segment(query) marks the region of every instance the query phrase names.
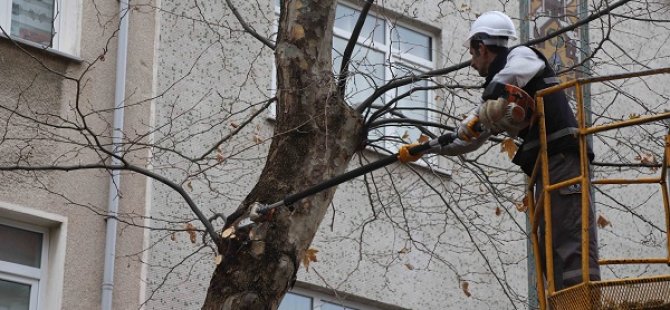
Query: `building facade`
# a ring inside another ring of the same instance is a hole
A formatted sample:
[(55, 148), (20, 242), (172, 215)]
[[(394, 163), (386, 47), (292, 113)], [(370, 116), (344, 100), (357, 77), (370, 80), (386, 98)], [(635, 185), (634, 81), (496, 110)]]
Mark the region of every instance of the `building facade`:
[[(199, 309), (202, 304), (218, 257), (183, 195), (187, 195), (217, 228), (224, 223), (216, 214), (228, 215), (237, 208), (258, 179), (274, 133), (276, 80), (272, 49), (252, 35), (275, 41), (280, 1), (233, 1), (234, 11), (226, 2), (182, 1), (133, 1), (129, 3), (45, 0), (38, 1), (10, 0), (0, 12), (0, 98), (1, 106), (0, 239), (15, 241), (0, 244), (0, 309), (95, 309), (106, 305), (112, 309)], [(461, 158), (430, 157), (411, 165), (394, 165), (341, 185), (311, 247), (318, 260), (300, 268), (297, 282), (279, 309), (523, 309), (536, 307), (528, 274), (527, 225), (522, 206), (524, 177), (493, 142), (477, 152)], [(346, 94), (352, 107), (362, 103), (379, 86), (397, 79), (457, 65), (471, 57), (462, 45), (471, 23), (480, 13), (494, 9), (508, 13), (525, 37), (535, 38), (580, 20), (582, 4), (564, 1), (491, 2), (487, 1), (393, 1), (373, 4), (352, 56)], [(639, 19), (617, 17), (618, 23), (597, 22), (540, 46), (559, 71), (581, 72), (576, 76), (600, 75), (662, 67), (670, 52), (662, 39), (669, 31), (655, 24), (654, 39), (637, 30), (654, 25)], [(596, 192), (598, 214), (611, 223), (600, 228), (602, 255), (663, 255), (663, 222), (649, 206), (659, 197), (658, 189), (641, 189), (631, 193), (621, 188)], [(375, 101), (369, 115), (388, 102), (408, 118), (454, 126), (460, 117), (476, 106), (481, 78), (467, 68), (414, 82), (386, 93)], [(667, 109), (667, 85), (661, 77), (593, 86), (589, 91), (595, 123)], [(660, 125), (636, 131), (593, 138), (601, 163), (635, 161), (658, 153)], [(352, 168), (395, 151), (401, 142), (417, 140), (422, 132), (415, 127), (384, 123), (392, 114), (370, 123), (369, 147), (354, 158)], [(338, 1), (333, 32), (333, 74), (339, 74), (342, 55), (364, 3), (356, 1)], [(663, 267), (604, 268), (605, 277), (664, 273)], [(604, 165), (594, 169), (597, 175), (645, 176), (653, 171), (646, 168), (610, 170)], [(667, 5), (657, 4), (648, 19), (667, 17)], [(622, 16), (639, 17), (637, 8), (619, 9)], [(624, 93), (627, 105), (614, 105)]]
[[(0, 6), (0, 24), (2, 31), (0, 42), (0, 72), (2, 83), (0, 98), (3, 137), (0, 147), (3, 169), (0, 190), (0, 266), (0, 309), (100, 309), (104, 295), (112, 296), (108, 309), (131, 309), (140, 307), (140, 293), (146, 287), (141, 277), (144, 230), (137, 226), (122, 224), (126, 219), (140, 223), (147, 210), (146, 196), (147, 178), (125, 172), (113, 183), (109, 171), (81, 167), (93, 163), (105, 162), (108, 157), (102, 150), (110, 150), (115, 102), (116, 82), (123, 80), (128, 90), (126, 100), (135, 101), (151, 97), (152, 89), (154, 20), (153, 15), (129, 14), (133, 29), (146, 29), (150, 31), (131, 31), (127, 37), (128, 47), (126, 55), (127, 69), (124, 78), (120, 80), (117, 68), (119, 24), (119, 3), (95, 3), (87, 1), (4, 1)], [(143, 132), (148, 125), (150, 106), (135, 105), (126, 109), (124, 132)], [(148, 153), (145, 149), (127, 157), (130, 162), (145, 162)], [(11, 170), (22, 166), (51, 167), (41, 171)], [(106, 233), (108, 222), (117, 222), (117, 233)], [(118, 215), (109, 217), (109, 205), (118, 204)], [(111, 262), (105, 260), (106, 246), (113, 250)], [(58, 166), (71, 166), (72, 170), (49, 171)], [(112, 245), (109, 235), (118, 237)], [(135, 139), (132, 133), (123, 139)]]

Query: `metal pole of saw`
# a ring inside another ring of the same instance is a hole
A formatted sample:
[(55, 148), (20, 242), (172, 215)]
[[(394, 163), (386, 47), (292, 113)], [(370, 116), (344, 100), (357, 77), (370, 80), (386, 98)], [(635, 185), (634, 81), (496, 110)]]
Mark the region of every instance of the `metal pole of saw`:
[[(306, 197), (310, 196), (337, 185), (388, 165), (398, 161), (398, 153), (387, 156), (379, 160), (352, 170), (318, 184), (303, 191), (286, 196), (283, 200), (269, 205), (260, 206), (256, 211), (259, 215), (263, 215), (273, 209), (278, 207), (290, 205), (295, 202)], [(439, 145), (444, 146), (449, 144), (455, 140), (455, 133), (448, 133), (419, 145), (413, 147), (409, 149), (410, 155), (417, 155)]]

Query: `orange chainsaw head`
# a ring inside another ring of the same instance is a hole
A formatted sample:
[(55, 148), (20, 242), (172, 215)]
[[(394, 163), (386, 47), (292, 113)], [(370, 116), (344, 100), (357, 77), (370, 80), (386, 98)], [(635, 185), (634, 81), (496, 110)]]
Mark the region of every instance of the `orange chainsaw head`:
[(512, 136), (516, 136), (520, 131), (527, 127), (532, 126), (535, 120), (535, 103), (532, 97), (522, 89), (513, 85), (494, 82), (487, 86), (482, 96), (484, 102), (480, 107), (478, 111), (483, 125), (495, 134), (505, 131)]
[(509, 84), (505, 84), (498, 82), (493, 82), (487, 86), (482, 96), (483, 100), (495, 100), (501, 98), (505, 99), (510, 103), (514, 103), (523, 110), (518, 110), (519, 114), (523, 114), (527, 117), (530, 116), (530, 124), (532, 125), (535, 118), (535, 101), (526, 91), (516, 86)]
[(509, 102), (513, 102), (522, 108), (527, 112), (530, 112), (533, 116), (535, 113), (535, 102), (531, 96), (526, 92), (522, 89), (516, 86), (509, 84), (504, 84), (504, 91), (501, 97), (505, 99)]

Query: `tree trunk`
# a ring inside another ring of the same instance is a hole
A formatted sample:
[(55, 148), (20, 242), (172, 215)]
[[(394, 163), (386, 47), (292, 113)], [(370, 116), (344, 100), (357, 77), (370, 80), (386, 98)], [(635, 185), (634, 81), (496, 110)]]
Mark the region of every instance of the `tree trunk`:
[[(275, 133), (263, 171), (258, 182), (239, 208), (247, 208), (253, 201), (268, 204), (282, 200), (285, 196), (305, 189), (346, 171), (349, 161), (361, 143), (362, 118), (348, 106), (337, 92), (332, 70), (332, 32), (336, 1), (304, 0), (300, 1), (283, 1), (277, 42), (276, 55), (278, 90), (278, 106)], [(294, 283), (303, 253), (309, 246), (326, 212), (335, 192), (334, 188), (296, 202), (289, 208), (284, 207), (278, 208), (269, 221), (248, 226), (235, 232), (234, 237), (225, 238), (220, 246), (223, 258), (213, 275), (203, 309), (276, 309), (285, 293)]]

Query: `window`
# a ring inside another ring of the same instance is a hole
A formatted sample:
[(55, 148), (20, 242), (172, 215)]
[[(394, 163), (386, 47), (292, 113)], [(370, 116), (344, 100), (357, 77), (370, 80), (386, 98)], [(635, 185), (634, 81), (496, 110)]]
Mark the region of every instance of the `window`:
[(0, 32), (2, 36), (8, 35), (19, 42), (76, 57), (79, 57), (79, 29), (81, 5), (80, 0), (0, 0), (0, 25), (5, 32)]
[[(350, 61), (349, 77), (346, 92), (349, 103), (354, 105), (360, 103), (374, 92), (375, 88), (394, 78), (420, 74), (435, 68), (432, 36), (424, 32), (374, 15), (369, 12)], [(333, 53), (333, 72), (338, 75), (341, 65), (342, 55), (361, 11), (345, 4), (338, 3), (334, 24)], [(403, 113), (407, 117), (422, 120), (427, 120), (432, 116), (424, 109), (433, 107), (432, 96), (429, 91), (417, 91), (395, 103), (396, 111)], [(419, 129), (409, 126), (393, 126), (391, 127), (381, 127), (371, 132), (371, 140), (383, 137), (389, 137), (395, 140), (416, 141), (420, 135)], [(396, 97), (406, 93), (415, 87), (428, 87), (427, 81), (423, 80), (400, 88), (379, 98), (374, 104), (380, 106)], [(274, 79), (275, 69), (273, 65), (273, 78), (271, 91), (274, 95), (276, 81)], [(382, 145), (393, 150), (397, 148), (397, 143)], [(275, 108), (273, 105), (270, 109), (270, 117), (275, 118)], [(279, 17), (279, 3), (275, 0), (276, 16)]]
[(48, 255), (48, 231), (42, 227), (4, 220), (0, 220), (0, 309), (22, 309), (31, 310), (38, 309), (40, 291), (45, 290), (45, 279)]
[(0, 310), (15, 309), (42, 309), (47, 307), (59, 309), (62, 302), (63, 285), (67, 231), (67, 218), (60, 215), (21, 206), (0, 202)]
[[(374, 92), (375, 88), (395, 78), (421, 74), (434, 68), (433, 45), (433, 37), (429, 34), (374, 15), (368, 14), (350, 61), (350, 76), (347, 85), (346, 93), (351, 104), (358, 104)], [(334, 71), (337, 75), (341, 65), (341, 58), (348, 40), (360, 14), (359, 10), (344, 4), (338, 4), (336, 11), (333, 48), (334, 66)], [(431, 95), (429, 91), (417, 91), (394, 103), (395, 110), (410, 118), (421, 120), (428, 120), (432, 116), (424, 109), (432, 107)], [(369, 138), (372, 140), (383, 137), (395, 141), (381, 146), (395, 150), (400, 140), (408, 142), (417, 140), (421, 133), (413, 126), (388, 126), (375, 129)], [(380, 106), (399, 96), (407, 93), (415, 87), (428, 87), (427, 81), (422, 80), (402, 87), (379, 98), (374, 104)]]
[(358, 310), (356, 309), (347, 307), (340, 305), (327, 302), (324, 302), (321, 307), (321, 310)]
[(289, 292), (284, 297), (278, 309), (279, 310), (312, 310), (312, 299), (313, 298)]
[(376, 302), (367, 300), (366, 299), (365, 303), (345, 300), (346, 301), (340, 301), (335, 297), (322, 293), (304, 288), (300, 288), (296, 287), (286, 294), (280, 304), (278, 310), (374, 310), (386, 308), (382, 305), (372, 306)]

